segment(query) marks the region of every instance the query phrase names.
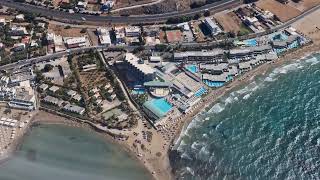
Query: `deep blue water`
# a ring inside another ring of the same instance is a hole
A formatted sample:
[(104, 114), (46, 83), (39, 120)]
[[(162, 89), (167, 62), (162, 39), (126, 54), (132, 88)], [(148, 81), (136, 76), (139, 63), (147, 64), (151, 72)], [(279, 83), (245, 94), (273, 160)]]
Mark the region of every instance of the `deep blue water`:
[(181, 140), (177, 147), (177, 153), (171, 152), (171, 163), (178, 179), (193, 179), (197, 180), (212, 179), (243, 179), (247, 180), (282, 179), (320, 179), (320, 55), (314, 55), (307, 58), (293, 62), (273, 70), (267, 76), (255, 78), (254, 82), (239, 89), (226, 96), (196, 117), (181, 136)]

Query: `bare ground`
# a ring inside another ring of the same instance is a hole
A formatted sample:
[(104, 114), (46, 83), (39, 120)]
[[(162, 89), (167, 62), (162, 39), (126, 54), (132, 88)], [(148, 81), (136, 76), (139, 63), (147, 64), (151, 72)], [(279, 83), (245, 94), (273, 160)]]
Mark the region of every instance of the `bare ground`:
[(280, 21), (284, 22), (297, 16), (301, 14), (303, 12), (293, 7), (288, 4), (283, 4), (275, 0), (261, 0), (256, 3), (256, 4), (258, 7), (264, 10), (267, 10), (271, 12), (277, 16), (280, 20)]

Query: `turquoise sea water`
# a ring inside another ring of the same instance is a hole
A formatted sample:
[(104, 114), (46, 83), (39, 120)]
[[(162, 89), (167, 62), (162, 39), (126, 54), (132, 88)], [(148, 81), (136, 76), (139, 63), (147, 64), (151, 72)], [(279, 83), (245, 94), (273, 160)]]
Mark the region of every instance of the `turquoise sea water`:
[(190, 124), (181, 135), (177, 150), (170, 153), (170, 160), (178, 179), (190, 180), (243, 179), (247, 180), (290, 179), (320, 179), (320, 55), (314, 55), (302, 60), (296, 61), (273, 70), (268, 75), (258, 77), (250, 84), (240, 88), (223, 98), (218, 102), (199, 114)]
[(117, 145), (105, 142), (102, 138), (93, 132), (89, 132), (83, 129), (69, 127), (58, 125), (43, 125), (35, 127), (25, 139), (20, 149), (15, 156), (0, 166), (0, 179), (3, 180), (118, 180), (131, 179), (136, 180), (147, 179), (151, 179), (144, 168), (133, 159)]

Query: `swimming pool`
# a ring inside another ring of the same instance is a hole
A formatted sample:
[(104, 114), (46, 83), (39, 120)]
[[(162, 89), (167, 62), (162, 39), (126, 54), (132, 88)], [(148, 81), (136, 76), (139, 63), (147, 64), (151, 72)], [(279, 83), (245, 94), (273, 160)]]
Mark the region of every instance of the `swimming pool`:
[(198, 71), (198, 69), (196, 65), (189, 65), (185, 67), (187, 68), (186, 69), (191, 72), (193, 73), (197, 73)]
[(245, 40), (244, 43), (248, 46), (253, 46), (251, 47), (256, 46), (258, 45), (258, 44), (256, 39), (247, 39), (249, 40)]
[(195, 94), (196, 97), (200, 97), (208, 91), (203, 87), (201, 87)]
[(299, 45), (298, 41), (294, 41), (294, 42), (289, 45), (288, 44), (288, 49), (291, 49), (299, 47)]
[(284, 41), (288, 39), (288, 36), (286, 34), (282, 33), (279, 33), (271, 35), (271, 39), (274, 40)]
[(137, 95), (145, 94), (145, 89), (133, 89), (132, 92), (132, 94)]
[(215, 82), (207, 80), (204, 80), (204, 83), (210, 87), (222, 87), (224, 84), (224, 82)]
[(144, 103), (144, 107), (145, 107), (151, 111), (157, 116), (160, 118), (166, 115), (173, 107), (170, 103), (169, 103), (163, 98), (159, 98), (161, 99), (156, 99), (150, 100)]

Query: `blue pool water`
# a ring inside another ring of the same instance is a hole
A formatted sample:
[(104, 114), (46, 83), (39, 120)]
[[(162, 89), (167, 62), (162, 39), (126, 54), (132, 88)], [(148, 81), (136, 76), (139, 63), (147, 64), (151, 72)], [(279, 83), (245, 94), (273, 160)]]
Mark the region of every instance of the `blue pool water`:
[(208, 91), (203, 87), (201, 87), (195, 94), (196, 97), (200, 97)]
[(133, 89), (132, 92), (132, 94), (137, 95), (145, 94), (145, 89)]
[(191, 72), (193, 73), (197, 73), (198, 71), (198, 69), (196, 65), (189, 65), (185, 67), (187, 68), (186, 69)]
[(244, 43), (248, 46), (253, 46), (251, 47), (256, 46), (258, 45), (256, 44), (258, 44), (256, 39), (247, 39), (249, 40), (245, 40)]
[(320, 53), (297, 61), (292, 60), (290, 64), (286, 64), (271, 71), (267, 74), (254, 78), (252, 82), (226, 95), (194, 117), (192, 121), (181, 135), (175, 149), (170, 154), (170, 162), (177, 179), (182, 180), (306, 180), (319, 180), (320, 174), (320, 100)]
[(166, 115), (172, 108), (173, 106), (167, 102), (164, 98), (160, 98), (162, 99), (156, 99), (150, 100), (144, 103), (144, 107), (148, 109), (154, 113), (158, 117), (162, 117)]
[(228, 76), (227, 78), (227, 82), (234, 80), (233, 79), (233, 77), (232, 76)]
[(294, 41), (293, 43), (288, 46), (289, 49), (298, 48), (299, 46), (299, 45), (298, 41)]
[(274, 40), (276, 40), (283, 41), (288, 39), (288, 36), (287, 35), (283, 33), (278, 33), (280, 34), (275, 34), (271, 35), (271, 39)]
[(172, 105), (167, 102), (164, 98), (160, 98), (162, 99), (157, 99), (153, 101), (154, 106), (156, 107), (164, 113), (165, 113), (169, 112), (172, 108)]
[(274, 51), (278, 54), (280, 54), (286, 51), (288, 49), (284, 48), (280, 49), (275, 48)]
[(213, 82), (208, 80), (204, 80), (204, 83), (210, 87), (221, 87), (225, 84), (222, 82)]

